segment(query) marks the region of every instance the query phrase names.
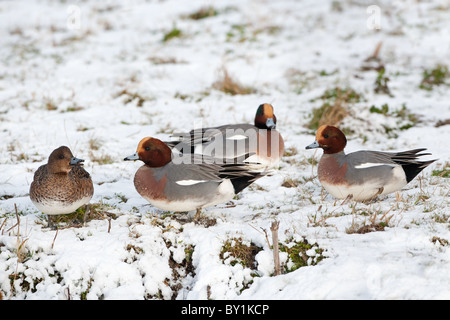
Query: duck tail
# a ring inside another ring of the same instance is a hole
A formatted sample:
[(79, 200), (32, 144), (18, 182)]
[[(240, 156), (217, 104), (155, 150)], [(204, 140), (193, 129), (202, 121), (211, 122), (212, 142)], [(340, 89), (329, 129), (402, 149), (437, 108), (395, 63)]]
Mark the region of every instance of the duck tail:
[(424, 169), (429, 165), (438, 159), (433, 159), (435, 160), (426, 161), (420, 162), (422, 161), (417, 161), (413, 163), (410, 163), (402, 164), (402, 167), (405, 173), (407, 182), (409, 183), (412, 180)]
[(393, 161), (401, 165), (405, 173), (407, 182), (409, 183), (412, 180), (424, 169), (432, 163), (436, 161), (437, 159), (426, 161), (418, 161), (417, 158), (421, 156), (430, 155), (432, 154), (428, 153), (419, 153), (427, 149), (421, 148), (423, 149), (416, 149), (403, 152), (396, 153), (392, 158)]
[(258, 172), (248, 172), (248, 175), (239, 177), (231, 178), (230, 180), (234, 188), (236, 194), (238, 193), (247, 187), (255, 181), (261, 177), (264, 176), (264, 173)]

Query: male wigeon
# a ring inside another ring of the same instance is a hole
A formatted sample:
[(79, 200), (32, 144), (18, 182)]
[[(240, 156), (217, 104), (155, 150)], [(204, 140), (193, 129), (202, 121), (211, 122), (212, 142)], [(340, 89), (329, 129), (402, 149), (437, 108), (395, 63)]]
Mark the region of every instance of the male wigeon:
[(284, 141), (282, 136), (276, 129), (277, 120), (275, 115), (273, 105), (266, 103), (260, 105), (257, 110), (255, 115), (254, 124), (231, 124), (213, 127), (194, 129), (187, 133), (181, 133), (172, 135), (172, 137), (176, 137), (180, 140), (167, 142), (167, 144), (182, 153), (196, 153), (210, 156), (220, 161), (227, 162), (232, 161), (236, 158), (242, 159), (242, 157), (250, 153), (253, 154), (244, 161), (248, 163), (253, 163), (253, 169), (263, 171), (277, 167), (284, 152)]
[(139, 142), (136, 153), (124, 158), (124, 160), (140, 160), (145, 163), (137, 171), (134, 178), (134, 185), (139, 194), (157, 208), (168, 211), (181, 212), (196, 210), (195, 220), (199, 218), (201, 209), (231, 200), (235, 195), (264, 174), (250, 171), (247, 164), (239, 163), (224, 164), (220, 165), (211, 160), (206, 162), (204, 157), (198, 161), (198, 155), (193, 157), (193, 163), (181, 163), (177, 164), (172, 161), (172, 151), (165, 143), (158, 139), (150, 137), (145, 137)]
[(343, 153), (347, 140), (342, 131), (333, 126), (323, 125), (318, 129), (315, 142), (307, 146), (306, 149), (323, 148), (323, 153), (318, 166), (318, 178), (324, 188), (333, 196), (340, 199), (351, 198), (358, 201), (366, 201), (375, 199), (378, 195), (382, 195), (398, 191), (418, 175), (423, 169), (436, 160), (422, 161), (416, 159), (421, 156), (428, 155), (430, 153), (420, 153), (424, 148), (400, 152), (359, 151), (348, 154)]
[(49, 226), (53, 225), (51, 218), (52, 215), (68, 214), (72, 213), (82, 206), (88, 204), (92, 197), (94, 190), (92, 181), (90, 175), (81, 165), (84, 160), (75, 158), (69, 148), (65, 146), (61, 146), (53, 151), (48, 158), (48, 162), (37, 169), (30, 187), (30, 198), (33, 203), (39, 210), (48, 215), (48, 220)]

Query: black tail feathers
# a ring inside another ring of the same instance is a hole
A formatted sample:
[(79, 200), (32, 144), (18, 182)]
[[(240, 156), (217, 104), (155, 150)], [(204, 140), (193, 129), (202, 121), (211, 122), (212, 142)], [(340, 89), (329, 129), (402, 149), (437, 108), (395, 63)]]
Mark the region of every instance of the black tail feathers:
[(428, 153), (419, 153), (427, 149), (422, 148), (420, 149), (416, 149), (403, 152), (396, 153), (392, 158), (393, 161), (401, 165), (405, 173), (407, 182), (409, 183), (412, 180), (424, 169), (432, 163), (438, 159), (426, 161), (418, 161), (417, 158), (421, 156), (430, 155), (432, 154)]

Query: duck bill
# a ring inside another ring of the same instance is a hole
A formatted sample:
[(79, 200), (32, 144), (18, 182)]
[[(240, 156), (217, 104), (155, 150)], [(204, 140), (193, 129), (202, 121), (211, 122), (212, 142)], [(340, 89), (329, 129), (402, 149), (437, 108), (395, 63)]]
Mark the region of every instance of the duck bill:
[(139, 160), (139, 156), (137, 152), (132, 155), (128, 156), (123, 159), (126, 161), (130, 161)]
[(275, 122), (273, 118), (268, 118), (266, 121), (266, 127), (269, 129), (275, 129), (276, 127), (276, 126)]
[(314, 141), (313, 143), (305, 147), (305, 149), (310, 149), (319, 148), (321, 147), (317, 141)]
[(70, 165), (81, 165), (84, 161), (84, 159), (80, 159), (75, 157), (72, 157), (70, 163)]

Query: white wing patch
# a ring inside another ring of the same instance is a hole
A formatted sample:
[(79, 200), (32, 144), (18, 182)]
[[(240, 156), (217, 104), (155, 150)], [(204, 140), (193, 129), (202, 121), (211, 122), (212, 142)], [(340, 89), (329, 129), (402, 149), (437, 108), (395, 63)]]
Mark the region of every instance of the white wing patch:
[(183, 186), (195, 185), (196, 184), (207, 182), (207, 180), (179, 180), (181, 181), (176, 181), (176, 184)]
[(361, 169), (374, 167), (383, 166), (387, 166), (396, 167), (396, 165), (395, 164), (379, 163), (373, 163), (367, 162), (369, 163), (363, 163), (356, 166), (355, 165), (355, 169)]
[(229, 140), (243, 140), (248, 139), (248, 137), (244, 135), (235, 134), (237, 135), (227, 136), (226, 139)]

